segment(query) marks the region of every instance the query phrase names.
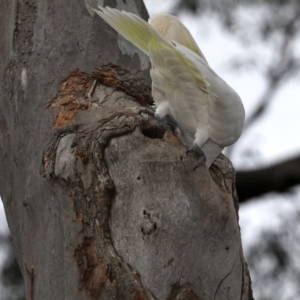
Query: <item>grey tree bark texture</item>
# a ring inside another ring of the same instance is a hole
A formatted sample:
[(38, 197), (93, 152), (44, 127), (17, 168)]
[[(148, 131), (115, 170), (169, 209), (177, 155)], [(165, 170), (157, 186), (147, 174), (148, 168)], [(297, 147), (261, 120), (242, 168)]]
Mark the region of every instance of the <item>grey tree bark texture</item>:
[[(0, 78), (1, 82), (0, 113), (0, 191), (4, 204), (15, 252), (25, 280), (27, 300), (66, 299), (125, 299), (193, 300), (202, 299), (252, 299), (251, 284), (248, 268), (243, 256), (238, 219), (238, 202), (235, 190), (235, 172), (229, 160), (221, 155), (209, 170), (202, 166), (193, 172), (197, 157), (185, 154), (186, 149), (171, 131), (157, 127), (155, 119), (138, 114), (139, 107), (151, 104), (148, 58), (117, 34), (99, 18), (93, 18), (91, 8), (95, 2), (46, 0), (38, 1), (0, 0)], [(147, 19), (147, 12), (141, 0), (106, 0), (98, 3), (133, 12)]]

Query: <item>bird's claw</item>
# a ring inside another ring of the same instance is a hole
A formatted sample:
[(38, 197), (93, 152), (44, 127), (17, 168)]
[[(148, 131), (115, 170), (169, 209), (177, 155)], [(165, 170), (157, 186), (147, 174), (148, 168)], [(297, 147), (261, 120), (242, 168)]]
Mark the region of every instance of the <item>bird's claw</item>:
[(160, 126), (166, 126), (173, 132), (174, 132), (177, 126), (176, 122), (168, 115), (164, 116), (166, 117), (160, 118), (158, 116), (158, 122)]
[(186, 154), (194, 153), (195, 152), (193, 148), (194, 147), (190, 148), (186, 151)]
[(186, 154), (193, 153), (197, 153), (200, 157), (197, 163), (193, 169), (194, 170), (201, 166), (202, 164), (206, 162), (206, 158), (205, 154), (201, 148), (196, 144), (194, 143), (192, 148), (188, 149), (186, 152)]
[(156, 113), (147, 108), (144, 108), (139, 111), (139, 113), (140, 115), (145, 114), (149, 115), (157, 120), (158, 124), (159, 127), (163, 127), (166, 126), (171, 130), (174, 132), (177, 126), (176, 122), (168, 115), (165, 116), (161, 118), (157, 115), (154, 114)]
[(139, 115), (146, 114), (150, 116), (155, 118), (155, 114), (154, 111), (151, 110), (147, 108), (144, 108), (139, 111)]
[(194, 168), (192, 169), (195, 170), (203, 164), (205, 163), (206, 159), (206, 157), (205, 156), (201, 156), (198, 161)]

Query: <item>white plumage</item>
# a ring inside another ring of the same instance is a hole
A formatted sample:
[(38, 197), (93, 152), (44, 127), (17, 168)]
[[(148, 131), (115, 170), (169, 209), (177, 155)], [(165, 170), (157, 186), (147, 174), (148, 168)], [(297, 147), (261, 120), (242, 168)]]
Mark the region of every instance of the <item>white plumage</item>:
[(176, 17), (166, 14), (158, 14), (149, 20), (149, 24), (134, 14), (109, 8), (101, 8), (94, 11), (117, 31), (149, 56), (152, 67), (150, 72), (152, 80), (152, 95), (157, 108), (155, 113), (158, 118), (169, 116), (175, 121), (181, 133), (182, 141), (187, 147), (196, 149), (201, 148), (206, 157), (206, 164), (208, 168), (226, 146), (233, 144), (241, 136), (245, 115), (244, 107), (241, 100), (237, 93), (221, 78), (210, 68), (204, 56), (186, 27)]

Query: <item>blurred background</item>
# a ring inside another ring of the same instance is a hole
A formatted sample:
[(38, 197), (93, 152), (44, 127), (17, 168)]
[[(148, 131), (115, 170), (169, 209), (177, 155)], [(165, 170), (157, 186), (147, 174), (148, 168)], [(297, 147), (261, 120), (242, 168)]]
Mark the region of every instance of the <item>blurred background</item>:
[[(300, 122), (300, 0), (253, 0), (249, 1), (223, 0), (144, 0), (150, 15), (165, 12), (177, 15), (191, 32), (212, 68), (239, 93), (244, 103), (247, 117), (243, 135), (235, 145), (225, 150), (225, 154), (232, 160), (237, 172), (237, 188), (240, 200), (240, 224), (244, 251), (250, 270), (253, 285), (254, 299), (259, 300), (300, 300), (300, 140), (299, 136)], [(22, 279), (11, 248), (8, 229), (5, 220), (5, 214), (0, 204), (0, 300), (25, 300)]]

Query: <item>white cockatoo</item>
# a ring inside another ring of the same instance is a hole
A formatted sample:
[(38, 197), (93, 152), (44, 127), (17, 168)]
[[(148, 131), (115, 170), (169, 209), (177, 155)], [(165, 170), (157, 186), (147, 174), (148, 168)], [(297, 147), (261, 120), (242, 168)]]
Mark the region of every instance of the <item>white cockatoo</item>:
[(241, 136), (245, 115), (244, 107), (241, 100), (237, 93), (221, 78), (212, 70), (187, 28), (175, 17), (166, 13), (159, 14), (149, 19), (148, 23), (136, 15), (123, 11), (119, 11), (115, 9), (99, 7), (95, 12), (125, 38), (131, 42), (149, 56), (151, 62), (152, 94), (156, 107), (155, 116), (160, 120), (168, 120), (177, 126), (180, 131), (183, 144), (201, 156), (195, 168), (205, 162), (208, 169), (225, 147), (234, 143)]

